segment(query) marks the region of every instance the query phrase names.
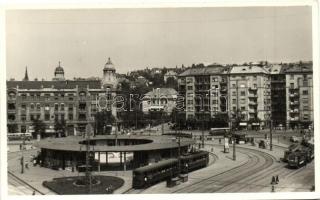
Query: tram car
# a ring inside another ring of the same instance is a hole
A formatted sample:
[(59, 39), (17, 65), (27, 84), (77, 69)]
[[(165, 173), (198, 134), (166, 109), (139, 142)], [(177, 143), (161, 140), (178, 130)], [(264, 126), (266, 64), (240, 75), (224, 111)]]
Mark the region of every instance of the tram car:
[(141, 167), (133, 170), (132, 184), (132, 188), (137, 189), (141, 189), (146, 188), (162, 181), (167, 180), (178, 176), (179, 171), (182, 173), (187, 173), (203, 167), (207, 166), (209, 159), (209, 153), (204, 151), (199, 152), (181, 156), (180, 163), (180, 171), (179, 168), (179, 160), (175, 158), (167, 159), (151, 165)]
[(297, 152), (292, 152), (292, 153), (288, 155), (288, 166), (291, 168), (300, 168), (301, 166), (305, 166), (307, 163), (307, 156), (306, 152), (300, 151), (295, 151)]
[(181, 173), (187, 173), (207, 166), (209, 161), (209, 153), (205, 151), (202, 151), (195, 153), (181, 156), (180, 164), (181, 168)]
[(291, 153), (296, 151), (299, 150), (300, 147), (301, 149), (300, 145), (295, 143), (295, 144), (290, 145), (287, 150), (284, 151), (284, 154), (283, 161), (286, 162), (288, 161), (288, 157)]
[(137, 189), (147, 188), (148, 187), (157, 183), (165, 180), (171, 177), (176, 177), (178, 174), (178, 159), (168, 159), (154, 164), (141, 167), (134, 170), (133, 171), (132, 184), (132, 188)]

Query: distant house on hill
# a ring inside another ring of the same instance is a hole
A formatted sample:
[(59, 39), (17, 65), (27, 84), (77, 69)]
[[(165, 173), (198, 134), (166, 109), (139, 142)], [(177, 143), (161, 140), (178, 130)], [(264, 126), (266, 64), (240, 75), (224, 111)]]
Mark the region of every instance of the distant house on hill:
[(175, 89), (169, 88), (157, 88), (145, 94), (142, 104), (142, 109), (144, 113), (148, 113), (154, 111), (162, 111), (168, 114), (170, 114), (172, 111), (176, 106), (177, 92)]
[(164, 82), (167, 83), (167, 79), (171, 77), (172, 78), (176, 80), (177, 78), (177, 73), (173, 71), (171, 71), (171, 70), (167, 72), (164, 76)]

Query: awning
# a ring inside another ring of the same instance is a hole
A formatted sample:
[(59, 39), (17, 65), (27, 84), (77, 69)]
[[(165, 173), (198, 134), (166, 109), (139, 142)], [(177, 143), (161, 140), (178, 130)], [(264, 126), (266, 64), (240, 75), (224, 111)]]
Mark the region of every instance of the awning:
[(240, 122), (239, 125), (242, 126), (247, 126), (247, 123), (245, 122)]
[(261, 124), (259, 123), (252, 123), (252, 125), (253, 125), (257, 126)]

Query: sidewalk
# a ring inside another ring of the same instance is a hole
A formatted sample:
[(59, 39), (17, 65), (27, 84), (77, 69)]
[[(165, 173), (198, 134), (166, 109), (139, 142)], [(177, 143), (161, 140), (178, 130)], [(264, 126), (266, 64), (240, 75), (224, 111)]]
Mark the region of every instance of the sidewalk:
[[(171, 188), (166, 187), (166, 182), (162, 182), (156, 185), (150, 187), (143, 191), (143, 193), (148, 194), (171, 193), (175, 191), (197, 182), (200, 180), (210, 177), (228, 170), (240, 165), (244, 163), (248, 160), (248, 156), (239, 152), (237, 154), (237, 160), (235, 161), (232, 160), (232, 152), (228, 153), (223, 153), (223, 147), (221, 146), (216, 146), (214, 147), (213, 148), (213, 153), (218, 157), (216, 161), (212, 164), (205, 168), (194, 171), (188, 174), (188, 179), (190, 179), (186, 182)], [(206, 145), (204, 149), (210, 152), (212, 146), (211, 146)]]
[[(23, 174), (21, 174), (21, 168), (20, 161), (21, 153), (16, 151), (17, 156), (10, 156), (12, 157), (8, 162), (8, 171), (12, 172), (18, 177), (23, 180), (27, 182), (34, 187), (45, 194), (50, 195), (57, 194), (42, 185), (43, 181), (49, 181), (55, 178), (71, 176), (75, 176), (84, 175), (84, 173), (73, 172), (65, 170), (60, 170), (58, 171), (38, 166), (40, 165), (34, 166), (30, 161), (29, 163), (29, 169), (25, 169)], [(116, 194), (122, 193), (130, 188), (131, 188), (132, 178), (131, 180), (132, 175), (132, 171), (106, 171), (102, 172), (93, 172), (93, 175), (101, 175), (114, 176), (118, 177), (123, 178), (125, 182), (123, 186), (114, 192)], [(37, 149), (26, 151), (25, 150), (24, 155), (25, 161), (29, 161), (31, 157), (31, 155), (36, 155)]]

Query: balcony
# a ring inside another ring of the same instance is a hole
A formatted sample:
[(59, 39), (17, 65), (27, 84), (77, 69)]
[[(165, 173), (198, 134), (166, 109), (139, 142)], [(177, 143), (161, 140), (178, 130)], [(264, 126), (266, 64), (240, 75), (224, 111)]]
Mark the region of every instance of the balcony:
[(249, 113), (257, 113), (257, 110), (255, 109), (249, 109)]
[(8, 108), (7, 113), (16, 113), (16, 109), (9, 109)]
[(299, 93), (293, 93), (289, 94), (290, 99), (291, 98), (294, 98), (299, 97)]
[(295, 91), (299, 91), (299, 88), (291, 87), (290, 86), (289, 91), (294, 92)]
[(290, 102), (290, 105), (299, 105), (299, 101), (293, 101), (295, 102)]
[(248, 97), (251, 98), (257, 98), (259, 96), (256, 94), (252, 93), (248, 93)]
[(249, 87), (249, 90), (254, 91), (255, 91), (259, 88), (255, 87)]
[(249, 105), (254, 106), (258, 105), (257, 104), (257, 102), (253, 101), (249, 101)]
[(290, 113), (299, 113), (299, 110), (297, 109), (293, 109), (295, 110), (290, 110)]
[(299, 121), (299, 117), (295, 117), (293, 118), (289, 118), (290, 121)]

